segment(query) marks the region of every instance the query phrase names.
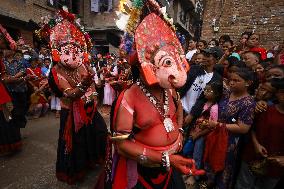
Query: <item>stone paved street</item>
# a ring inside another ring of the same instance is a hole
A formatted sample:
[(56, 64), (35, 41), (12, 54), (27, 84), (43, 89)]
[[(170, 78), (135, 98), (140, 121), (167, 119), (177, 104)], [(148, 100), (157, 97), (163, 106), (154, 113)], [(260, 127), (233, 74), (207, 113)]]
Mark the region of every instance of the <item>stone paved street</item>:
[[(34, 120), (29, 120), (26, 128), (21, 130), (23, 141), (23, 149), (16, 154), (4, 157), (0, 157), (0, 188), (3, 189), (90, 189), (94, 187), (99, 173), (101, 169), (100, 165), (93, 171), (89, 172), (84, 182), (74, 186), (70, 186), (57, 180), (55, 176), (55, 167), (57, 144), (59, 124), (59, 119), (56, 119), (54, 114), (50, 112), (47, 116)], [(107, 116), (103, 114), (107, 122), (108, 120)]]

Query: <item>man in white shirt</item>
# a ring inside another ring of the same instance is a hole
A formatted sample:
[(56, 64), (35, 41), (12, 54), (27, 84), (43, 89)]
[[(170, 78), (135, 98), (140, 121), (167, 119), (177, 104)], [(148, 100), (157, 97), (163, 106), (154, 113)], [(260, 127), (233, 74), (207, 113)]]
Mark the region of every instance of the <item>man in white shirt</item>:
[(217, 81), (222, 83), (222, 78), (218, 73), (214, 72), (214, 67), (217, 62), (219, 58), (218, 51), (214, 48), (209, 48), (211, 49), (206, 49), (201, 51), (204, 55), (206, 57), (203, 62), (202, 62), (198, 65), (191, 66), (190, 70), (188, 74), (188, 78), (186, 83), (184, 87), (181, 89), (180, 93), (182, 98), (181, 99), (182, 104), (184, 111), (188, 114), (190, 113), (192, 108), (195, 104), (197, 100), (203, 93), (204, 87), (205, 89), (206, 84), (212, 81)]

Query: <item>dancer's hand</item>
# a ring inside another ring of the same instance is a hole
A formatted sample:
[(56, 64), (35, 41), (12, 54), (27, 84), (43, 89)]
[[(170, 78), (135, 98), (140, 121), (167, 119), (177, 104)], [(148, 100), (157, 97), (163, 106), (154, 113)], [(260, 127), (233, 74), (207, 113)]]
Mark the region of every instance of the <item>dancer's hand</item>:
[(171, 166), (172, 166), (176, 169), (183, 174), (187, 175), (192, 173), (191, 172), (190, 166), (195, 163), (193, 159), (191, 159), (185, 158), (179, 155), (174, 155), (174, 154), (169, 156), (170, 160), (170, 162)]
[(170, 155), (170, 161), (171, 165), (183, 174), (188, 175), (198, 176), (199, 175), (204, 175), (205, 173), (205, 171), (204, 170), (200, 170), (196, 169), (195, 162), (193, 159), (185, 158), (179, 155)]

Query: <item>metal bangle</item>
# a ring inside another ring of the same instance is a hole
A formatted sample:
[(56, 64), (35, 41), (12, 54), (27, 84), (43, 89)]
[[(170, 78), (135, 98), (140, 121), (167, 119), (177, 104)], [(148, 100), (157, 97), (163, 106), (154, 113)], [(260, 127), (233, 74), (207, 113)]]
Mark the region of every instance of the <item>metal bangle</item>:
[(66, 88), (63, 92), (63, 93), (66, 98), (67, 94), (66, 92), (68, 92), (66, 91), (73, 89), (71, 88)]
[(78, 87), (76, 88), (78, 88), (80, 92), (85, 93), (85, 89), (81, 87), (76, 86)]
[(180, 128), (178, 129), (181, 134), (184, 135), (185, 132), (183, 128)]
[(81, 82), (76, 85), (76, 86), (81, 92), (85, 92), (87, 89), (87, 87), (83, 85), (82, 84)]
[(166, 150), (165, 152), (162, 152), (162, 165), (168, 172), (170, 169), (170, 163), (169, 154)]
[(148, 161), (148, 159), (146, 155), (146, 147), (145, 149), (144, 147), (143, 152), (142, 154), (138, 156), (138, 162), (143, 165), (144, 163), (145, 165)]

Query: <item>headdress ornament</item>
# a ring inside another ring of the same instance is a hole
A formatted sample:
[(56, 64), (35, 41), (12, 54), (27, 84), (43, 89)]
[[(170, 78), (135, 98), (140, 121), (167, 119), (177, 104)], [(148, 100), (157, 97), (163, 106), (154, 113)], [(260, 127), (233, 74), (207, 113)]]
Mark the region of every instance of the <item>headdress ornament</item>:
[[(129, 63), (134, 64), (141, 63), (142, 72), (147, 83), (147, 84), (151, 85), (157, 83), (153, 69), (154, 61), (153, 59), (157, 52), (157, 51), (162, 50), (168, 53), (176, 62), (180, 62), (185, 69), (188, 69), (188, 64), (184, 56), (184, 52), (179, 40), (176, 34), (175, 28), (173, 24), (173, 20), (168, 17), (165, 7), (161, 8), (158, 3), (154, 0), (133, 0), (131, 10), (129, 18), (126, 26), (125, 27), (125, 31), (120, 48), (124, 52), (129, 56)], [(118, 23), (123, 23), (120, 19)], [(147, 11), (150, 13), (144, 15)]]
[(41, 39), (48, 41), (52, 49), (59, 49), (62, 45), (69, 44), (74, 44), (81, 48), (83, 51), (87, 52), (92, 46), (91, 39), (88, 33), (84, 30), (84, 25), (83, 27), (80, 23), (80, 18), (75, 18), (77, 17), (73, 14), (68, 12), (67, 8), (63, 8), (63, 10), (59, 10), (56, 14), (54, 18), (49, 17), (51, 16), (42, 17), (43, 24), (44, 24), (41, 29), (35, 32), (37, 36)]

